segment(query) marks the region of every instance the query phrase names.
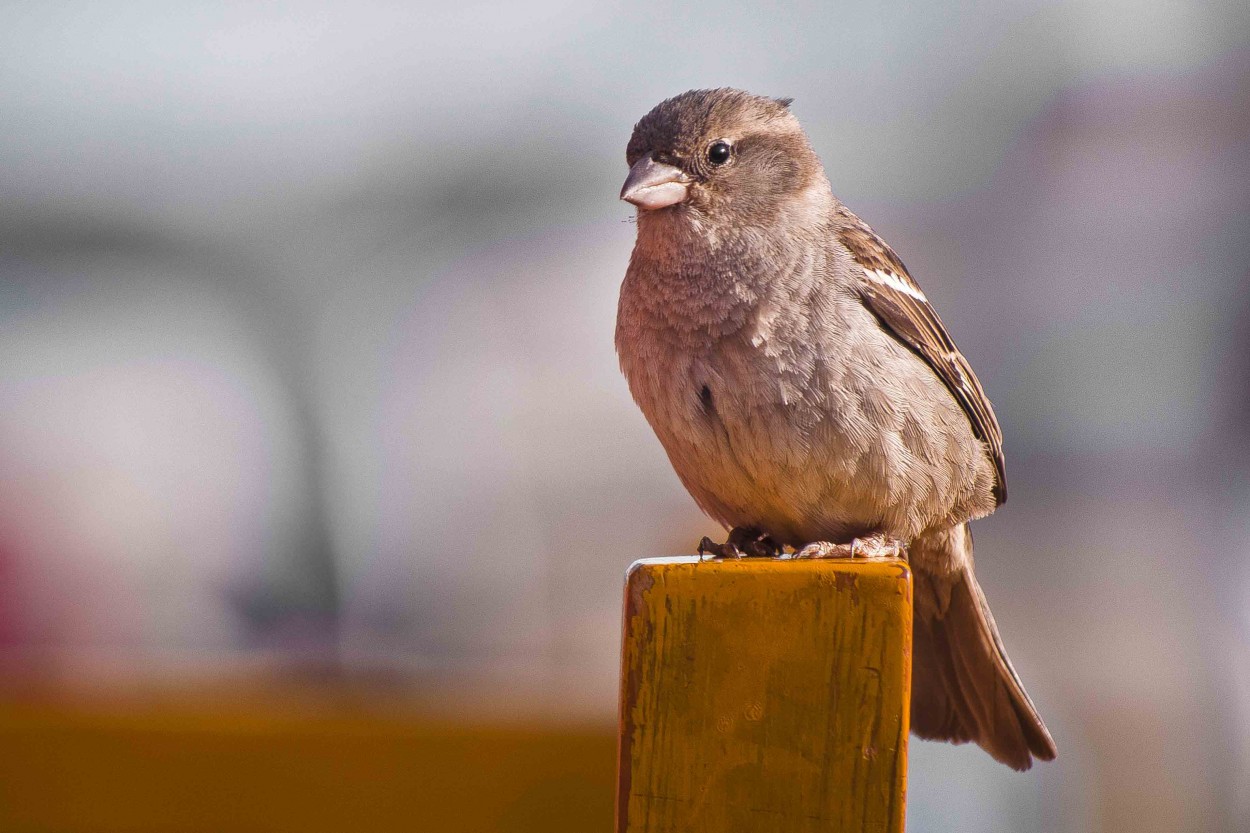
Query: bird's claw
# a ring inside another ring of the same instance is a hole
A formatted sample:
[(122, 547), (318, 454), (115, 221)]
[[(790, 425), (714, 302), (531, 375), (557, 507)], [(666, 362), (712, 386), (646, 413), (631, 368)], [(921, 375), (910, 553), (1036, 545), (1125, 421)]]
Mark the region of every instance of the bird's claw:
[(732, 542), (718, 543), (705, 536), (699, 543), (697, 551), (701, 561), (707, 557), (716, 558), (726, 558), (741, 559), (744, 555)]
[(906, 548), (899, 540), (880, 535), (874, 535), (863, 538), (854, 538), (850, 544), (836, 544), (825, 541), (812, 542), (795, 552), (793, 559), (814, 559), (845, 558), (874, 560), (906, 557)]
[(900, 540), (881, 535), (872, 535), (865, 538), (855, 538), (850, 545), (852, 558), (873, 559), (871, 560), (906, 558), (906, 547)]
[(855, 556), (851, 545), (834, 543), (825, 541), (816, 541), (808, 544), (795, 552), (792, 558), (797, 559), (817, 559), (850, 558)]
[(718, 543), (705, 536), (698, 545), (698, 553), (701, 558), (708, 554), (713, 558), (776, 557), (781, 554), (782, 548), (769, 536), (757, 528), (734, 527), (725, 543)]

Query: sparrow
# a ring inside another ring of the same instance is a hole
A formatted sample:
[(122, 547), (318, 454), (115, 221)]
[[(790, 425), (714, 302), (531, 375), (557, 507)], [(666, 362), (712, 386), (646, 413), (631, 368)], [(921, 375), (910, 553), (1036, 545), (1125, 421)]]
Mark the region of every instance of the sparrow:
[(704, 539), (699, 550), (717, 555), (778, 555), (791, 546), (798, 557), (907, 555), (913, 573), (913, 689), (910, 729), (921, 738), (978, 744), (995, 759), (1020, 771), (1056, 756), (1056, 746), (1011, 664), (974, 570), (970, 521), (989, 514), (1007, 499), (1002, 431), (978, 380), (921, 289), (890, 246), (834, 196), (822, 164), (786, 100), (723, 88), (690, 91), (661, 102), (635, 125), (625, 153), (629, 169), (620, 197), (637, 207), (636, 240), (620, 293), (615, 344), (631, 394), (655, 432), (681, 481), (702, 510), (732, 532), (724, 545)]

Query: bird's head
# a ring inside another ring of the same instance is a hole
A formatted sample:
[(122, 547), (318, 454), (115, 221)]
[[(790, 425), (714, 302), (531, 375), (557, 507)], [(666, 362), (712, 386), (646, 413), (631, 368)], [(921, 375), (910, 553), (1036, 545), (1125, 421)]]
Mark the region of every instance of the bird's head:
[(790, 100), (768, 98), (732, 89), (692, 90), (661, 102), (637, 123), (627, 148), (626, 159), (631, 168), (620, 197), (638, 207), (641, 216), (697, 216), (702, 222), (725, 223), (738, 227), (767, 225), (798, 196), (813, 191), (828, 191), (822, 168), (799, 123), (789, 109)]

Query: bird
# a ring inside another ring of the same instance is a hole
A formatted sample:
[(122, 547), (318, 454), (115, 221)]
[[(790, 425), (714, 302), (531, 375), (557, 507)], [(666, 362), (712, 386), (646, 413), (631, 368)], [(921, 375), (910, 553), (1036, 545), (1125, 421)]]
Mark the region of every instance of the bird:
[(812, 557), (905, 555), (913, 575), (913, 693), (909, 725), (919, 738), (978, 744), (995, 759), (1019, 771), (1056, 756), (1056, 745), (1014, 669), (974, 571), (971, 521), (991, 513), (1007, 499), (1002, 431), (984, 389), (916, 281), (890, 246), (834, 196), (825, 169), (787, 100), (720, 88), (689, 91), (662, 101), (636, 123), (625, 151), (629, 171), (619, 197), (636, 207), (636, 240), (620, 290), (614, 343), (631, 395), (659, 439), (679, 479), (702, 510), (730, 531), (727, 542), (701, 541), (699, 555)]

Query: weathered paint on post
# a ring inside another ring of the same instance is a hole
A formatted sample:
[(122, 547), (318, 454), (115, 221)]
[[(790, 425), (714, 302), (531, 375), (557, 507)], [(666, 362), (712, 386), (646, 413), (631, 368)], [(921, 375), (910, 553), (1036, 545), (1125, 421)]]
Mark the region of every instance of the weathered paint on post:
[(911, 661), (911, 574), (904, 561), (754, 559), (715, 561), (677, 558), (641, 560), (629, 569), (625, 588), (617, 816), (617, 833), (902, 831), (904, 824)]

